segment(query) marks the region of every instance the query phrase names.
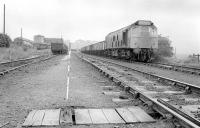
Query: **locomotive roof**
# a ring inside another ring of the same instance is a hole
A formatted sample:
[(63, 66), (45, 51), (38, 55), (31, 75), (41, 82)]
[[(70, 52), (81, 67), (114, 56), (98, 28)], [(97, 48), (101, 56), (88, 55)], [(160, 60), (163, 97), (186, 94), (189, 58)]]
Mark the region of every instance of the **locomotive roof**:
[[(155, 28), (156, 28), (156, 27), (152, 21), (148, 20), (139, 20), (137, 21), (132, 24), (125, 27), (119, 29), (115, 31), (109, 33), (107, 36), (113, 33), (123, 29), (127, 29), (134, 26), (151, 26)], [(141, 22), (144, 22), (142, 23), (147, 22), (145, 23), (149, 22), (150, 24), (143, 25), (145, 24), (141, 25)]]

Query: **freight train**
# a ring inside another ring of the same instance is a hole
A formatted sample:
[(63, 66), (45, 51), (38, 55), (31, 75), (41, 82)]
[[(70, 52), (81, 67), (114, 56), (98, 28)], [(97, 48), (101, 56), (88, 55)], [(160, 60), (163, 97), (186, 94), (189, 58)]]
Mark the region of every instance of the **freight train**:
[(52, 42), (51, 45), (51, 50), (53, 54), (68, 54), (68, 49), (67, 45), (63, 43), (63, 41), (59, 42)]
[(89, 54), (99, 55), (106, 56), (114, 57), (118, 58), (131, 60), (135, 61), (148, 62), (152, 60), (155, 53), (157, 52), (158, 48), (158, 39), (157, 28), (154, 24), (153, 22), (145, 20), (139, 20), (134, 23), (128, 26), (115, 31), (110, 33), (105, 37), (105, 41), (100, 42), (81, 48), (81, 52)]

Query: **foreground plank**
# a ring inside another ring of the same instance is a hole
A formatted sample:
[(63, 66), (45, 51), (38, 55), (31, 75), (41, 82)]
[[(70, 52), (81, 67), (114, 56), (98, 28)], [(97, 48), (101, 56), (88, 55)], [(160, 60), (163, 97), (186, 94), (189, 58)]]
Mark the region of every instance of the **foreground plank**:
[(104, 114), (102, 110), (100, 109), (89, 109), (89, 113), (91, 117), (92, 123), (95, 124), (105, 124), (109, 123)]
[(88, 109), (75, 109), (75, 116), (76, 124), (92, 124), (92, 123), (89, 113)]
[(33, 120), (32, 120), (37, 110), (32, 110), (28, 115), (26, 118), (24, 124), (23, 122), (23, 126), (31, 126), (33, 124)]
[(126, 123), (124, 121), (115, 110), (116, 109), (102, 109), (103, 112), (107, 119), (109, 123)]
[(130, 123), (139, 122), (139, 121), (135, 116), (135, 114), (134, 116), (132, 112), (131, 112), (126, 108), (116, 108), (117, 111), (125, 121), (126, 123)]
[(40, 110), (36, 111), (35, 115), (34, 115), (32, 120), (33, 120), (32, 126), (41, 126), (42, 124), (43, 119), (45, 112), (45, 110)]
[(139, 119), (140, 122), (155, 122), (155, 120), (143, 110), (141, 108), (137, 107), (128, 107), (128, 110), (132, 112), (136, 117), (138, 119)]
[(45, 110), (45, 113), (44, 118), (42, 124), (43, 125), (45, 125), (50, 126), (48, 125), (54, 126), (59, 125), (60, 111), (60, 109), (52, 109), (50, 110)]

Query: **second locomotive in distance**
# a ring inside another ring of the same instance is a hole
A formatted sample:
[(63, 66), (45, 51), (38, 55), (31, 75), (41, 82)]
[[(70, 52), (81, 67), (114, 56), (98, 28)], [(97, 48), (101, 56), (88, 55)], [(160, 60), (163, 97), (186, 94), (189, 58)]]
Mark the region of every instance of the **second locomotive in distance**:
[(153, 22), (145, 20), (139, 20), (134, 23), (126, 27), (120, 29), (116, 31), (110, 33), (105, 37), (105, 41), (100, 42), (81, 48), (81, 52), (89, 54), (108, 56), (120, 58), (137, 61), (148, 62), (152, 60), (155, 53), (157, 52), (158, 48), (158, 38), (157, 29)]

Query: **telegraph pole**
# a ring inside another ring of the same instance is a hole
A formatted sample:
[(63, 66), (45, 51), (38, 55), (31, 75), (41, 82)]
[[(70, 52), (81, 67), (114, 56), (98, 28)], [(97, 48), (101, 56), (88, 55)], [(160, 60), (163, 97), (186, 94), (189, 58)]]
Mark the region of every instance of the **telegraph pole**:
[(5, 3), (4, 5), (4, 11), (3, 24), (3, 33), (5, 36)]

